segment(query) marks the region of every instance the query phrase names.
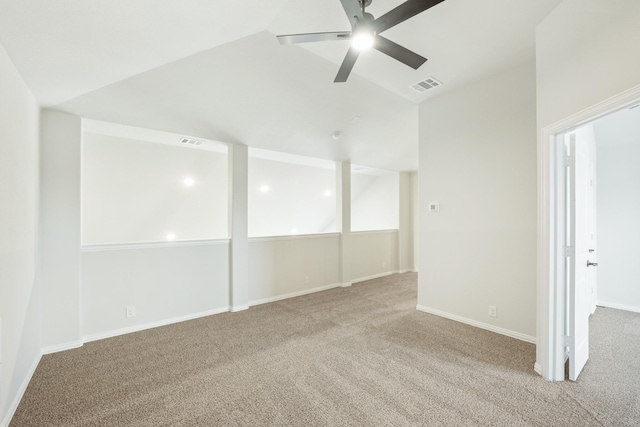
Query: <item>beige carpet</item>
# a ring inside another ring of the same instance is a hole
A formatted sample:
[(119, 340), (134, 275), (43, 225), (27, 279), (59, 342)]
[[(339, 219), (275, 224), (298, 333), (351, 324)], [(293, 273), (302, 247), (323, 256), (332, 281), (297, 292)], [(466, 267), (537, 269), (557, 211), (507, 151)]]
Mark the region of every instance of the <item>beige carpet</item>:
[(229, 425), (366, 426), (391, 425), (466, 426), (485, 425), (508, 426), (640, 426), (640, 315), (608, 309), (598, 309), (592, 320), (592, 356), (578, 383), (547, 383), (532, 371), (535, 358), (534, 345), (416, 311), (416, 274), (403, 274), (251, 308), (241, 313), (227, 313), (87, 344), (80, 349), (44, 356), (10, 426), (225, 426)]

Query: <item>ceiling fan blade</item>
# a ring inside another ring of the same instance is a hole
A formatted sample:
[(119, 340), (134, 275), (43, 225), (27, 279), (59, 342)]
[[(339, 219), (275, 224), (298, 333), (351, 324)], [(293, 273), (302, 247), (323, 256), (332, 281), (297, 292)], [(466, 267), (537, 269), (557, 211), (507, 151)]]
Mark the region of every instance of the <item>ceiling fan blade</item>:
[(374, 46), (374, 48), (383, 53), (405, 64), (414, 69), (418, 69), (427, 59), (400, 45), (377, 34)]
[(340, 0), (350, 22), (353, 28), (358, 22), (358, 20), (363, 20), (363, 13), (360, 4), (359, 0)]
[(352, 47), (351, 46), (345, 57), (336, 77), (334, 82), (346, 82), (347, 79), (358, 57), (359, 53), (357, 50)]
[(277, 36), (278, 41), (282, 44), (294, 44), (312, 42), (322, 41), (341, 40), (346, 40), (350, 38), (351, 32), (340, 31), (342, 32), (333, 32), (311, 33), (300, 34), (282, 35)]
[(376, 32), (380, 33), (436, 5), (444, 1), (445, 0), (409, 0), (400, 5), (373, 21), (373, 26)]

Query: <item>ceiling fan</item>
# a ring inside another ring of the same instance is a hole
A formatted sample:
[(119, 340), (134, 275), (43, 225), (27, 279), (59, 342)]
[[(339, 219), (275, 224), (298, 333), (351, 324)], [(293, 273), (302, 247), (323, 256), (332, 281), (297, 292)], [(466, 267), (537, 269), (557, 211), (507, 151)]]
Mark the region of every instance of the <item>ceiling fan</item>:
[(440, 3), (445, 0), (409, 0), (376, 19), (371, 14), (366, 12), (365, 8), (371, 4), (372, 0), (340, 0), (352, 26), (352, 31), (327, 32), (284, 35), (276, 36), (281, 44), (292, 44), (321, 41), (340, 40), (351, 40), (351, 45), (334, 81), (345, 83), (361, 51), (372, 47), (381, 52), (415, 69), (419, 68), (427, 59), (381, 36), (380, 33)]

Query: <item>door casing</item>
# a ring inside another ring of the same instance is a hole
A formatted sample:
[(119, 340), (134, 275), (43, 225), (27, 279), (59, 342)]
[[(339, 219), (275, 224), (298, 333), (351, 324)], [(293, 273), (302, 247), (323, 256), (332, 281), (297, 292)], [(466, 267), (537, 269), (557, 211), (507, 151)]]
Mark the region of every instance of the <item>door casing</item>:
[(564, 182), (564, 159), (563, 154), (564, 134), (594, 120), (637, 103), (640, 98), (640, 85), (639, 85), (547, 127), (541, 130), (538, 140), (538, 198), (537, 287), (537, 360), (534, 369), (546, 379), (552, 381), (563, 381), (565, 376), (564, 366), (565, 358), (565, 327), (566, 303), (564, 293), (565, 288), (564, 243), (564, 216), (566, 212)]

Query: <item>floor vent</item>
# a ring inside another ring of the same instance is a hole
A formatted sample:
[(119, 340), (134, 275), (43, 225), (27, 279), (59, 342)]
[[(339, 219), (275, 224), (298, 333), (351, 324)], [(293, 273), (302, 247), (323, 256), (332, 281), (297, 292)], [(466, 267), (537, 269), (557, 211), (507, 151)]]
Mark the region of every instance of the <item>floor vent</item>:
[(189, 138), (184, 137), (180, 139), (180, 141), (182, 144), (195, 145), (202, 145), (203, 142), (201, 141)]
[(439, 81), (433, 77), (430, 77), (426, 79), (415, 84), (411, 86), (414, 90), (421, 93), (434, 88), (442, 85), (442, 82)]

